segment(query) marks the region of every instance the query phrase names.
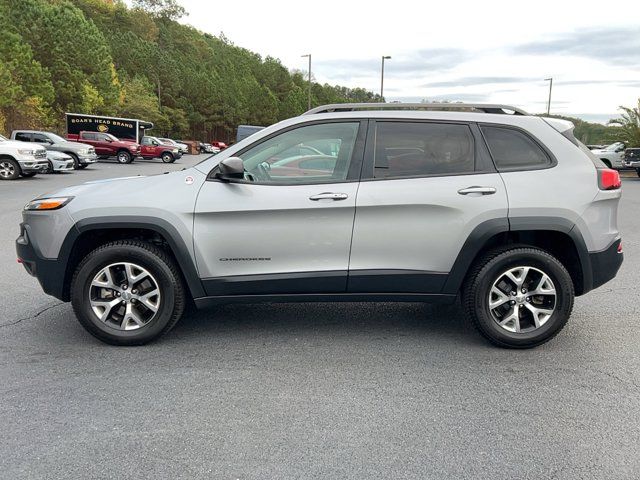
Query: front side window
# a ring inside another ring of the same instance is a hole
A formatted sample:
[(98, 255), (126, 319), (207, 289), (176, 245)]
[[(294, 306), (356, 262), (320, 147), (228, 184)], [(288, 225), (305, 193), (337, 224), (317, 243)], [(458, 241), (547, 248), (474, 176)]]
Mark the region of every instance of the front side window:
[(374, 167), (374, 178), (391, 178), (472, 173), (474, 169), (474, 146), (473, 137), (468, 126), (457, 124), (446, 124), (419, 122), (377, 122), (375, 134)]
[(288, 183), (293, 184), (337, 182), (346, 180), (359, 128), (359, 122), (334, 123), (310, 125), (297, 128), (271, 138), (240, 154), (243, 161), (247, 180), (262, 183)]
[(511, 128), (497, 127), (484, 125), (481, 129), (498, 170), (530, 168), (539, 168), (551, 165), (551, 159), (534, 140), (524, 133)]
[(34, 136), (34, 141), (38, 143), (50, 143), (50, 141), (46, 135), (35, 133)]
[(31, 140), (30, 135), (27, 133), (20, 132), (15, 135), (15, 140), (20, 141), (26, 142), (30, 142)]

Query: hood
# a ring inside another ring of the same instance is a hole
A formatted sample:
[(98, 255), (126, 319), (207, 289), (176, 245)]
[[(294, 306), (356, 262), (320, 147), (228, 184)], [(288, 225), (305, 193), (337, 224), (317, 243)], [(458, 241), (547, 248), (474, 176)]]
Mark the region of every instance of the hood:
[(61, 160), (71, 159), (72, 157), (64, 153), (56, 151), (51, 150), (47, 150), (47, 157), (48, 159)]
[(0, 146), (4, 146), (6, 147), (20, 149), (24, 149), (28, 148), (34, 150), (41, 150), (45, 148), (40, 145), (30, 142), (25, 142), (13, 140), (8, 140), (6, 141), (0, 141)]
[(67, 148), (71, 150), (84, 149), (93, 148), (92, 146), (81, 142), (73, 142), (66, 141), (62, 142), (56, 143), (52, 146)]

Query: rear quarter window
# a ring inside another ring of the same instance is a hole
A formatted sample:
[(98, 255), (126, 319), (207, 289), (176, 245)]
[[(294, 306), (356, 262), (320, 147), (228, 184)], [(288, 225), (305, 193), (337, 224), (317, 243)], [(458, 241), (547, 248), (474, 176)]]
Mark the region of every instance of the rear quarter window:
[(530, 136), (523, 132), (511, 128), (484, 125), (480, 127), (484, 136), (498, 171), (542, 168), (549, 167), (552, 163), (551, 159), (547, 154)]

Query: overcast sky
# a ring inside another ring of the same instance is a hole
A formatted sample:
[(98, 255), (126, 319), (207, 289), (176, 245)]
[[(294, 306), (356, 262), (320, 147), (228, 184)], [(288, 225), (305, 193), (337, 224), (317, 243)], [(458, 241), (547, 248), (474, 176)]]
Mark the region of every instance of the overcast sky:
[(381, 55), (391, 55), (385, 64), (385, 96), (387, 100), (418, 101), (422, 99), (513, 104), (535, 113), (546, 111), (549, 76), (554, 78), (551, 113), (578, 115), (588, 120), (604, 122), (616, 114), (618, 105), (635, 106), (640, 96), (640, 0), (596, 1), (515, 1), (468, 1), (450, 0), (437, 2), (397, 0), (390, 2), (334, 0), (288, 2), (276, 0), (245, 0), (229, 3), (211, 2), (203, 0), (178, 0), (190, 14), (182, 21), (211, 34), (224, 33), (233, 43), (261, 54), (279, 58), (287, 68), (307, 71), (307, 60), (301, 54), (312, 53), (312, 71), (316, 81), (369, 89), (379, 93)]

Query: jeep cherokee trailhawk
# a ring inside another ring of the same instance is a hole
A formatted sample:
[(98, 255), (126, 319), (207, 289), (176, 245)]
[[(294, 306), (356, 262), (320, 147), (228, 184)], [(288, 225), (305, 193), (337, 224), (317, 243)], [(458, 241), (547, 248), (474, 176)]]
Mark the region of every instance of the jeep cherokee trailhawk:
[(68, 188), (34, 200), (25, 206), (17, 248), (19, 260), (50, 295), (71, 303), (80, 322), (91, 333), (105, 342), (123, 345), (144, 344), (173, 328), (189, 301), (199, 307), (227, 302), (340, 301), (404, 301), (453, 302), (460, 295), (465, 312), (483, 336), (503, 347), (534, 347), (550, 339), (562, 329), (571, 314), (574, 298), (614, 278), (623, 259), (617, 215), (621, 183), (617, 172), (607, 168), (573, 137), (571, 122), (529, 115), (516, 108), (497, 105), (444, 104), (353, 104), (323, 106), (265, 129), (193, 167), (169, 174), (101, 181)]

